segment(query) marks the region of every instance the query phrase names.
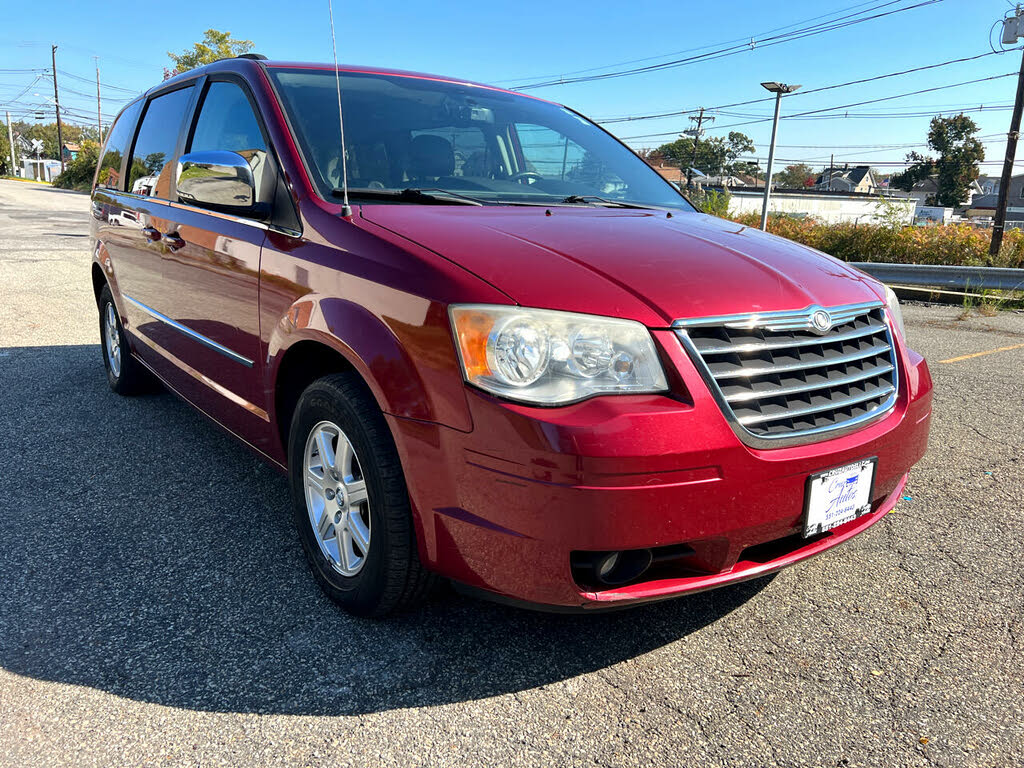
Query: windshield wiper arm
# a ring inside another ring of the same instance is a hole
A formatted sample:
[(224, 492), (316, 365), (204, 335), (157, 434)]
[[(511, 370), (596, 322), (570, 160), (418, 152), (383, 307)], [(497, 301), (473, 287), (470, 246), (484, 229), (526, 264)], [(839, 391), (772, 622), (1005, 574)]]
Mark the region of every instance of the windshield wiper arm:
[[(439, 188), (409, 188), (401, 190), (387, 189), (356, 188), (347, 190), (350, 197), (359, 199), (376, 200), (394, 200), (422, 204), (461, 205), (468, 205), (481, 206), (484, 202), (474, 198)], [(331, 194), (335, 197), (344, 197), (344, 189), (334, 189)]]
[(622, 201), (609, 199), (593, 195), (571, 195), (559, 201), (566, 204), (595, 203), (617, 207), (635, 209), (650, 209), (650, 206), (643, 205)]

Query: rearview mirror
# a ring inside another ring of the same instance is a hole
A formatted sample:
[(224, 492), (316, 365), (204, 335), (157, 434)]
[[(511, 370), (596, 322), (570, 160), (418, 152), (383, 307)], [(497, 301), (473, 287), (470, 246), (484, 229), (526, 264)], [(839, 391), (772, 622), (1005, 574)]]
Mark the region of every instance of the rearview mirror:
[(177, 194), (180, 202), (223, 212), (241, 215), (254, 215), (257, 208), (255, 183), (250, 165), (240, 154), (229, 151), (200, 151), (182, 155), (177, 166)]

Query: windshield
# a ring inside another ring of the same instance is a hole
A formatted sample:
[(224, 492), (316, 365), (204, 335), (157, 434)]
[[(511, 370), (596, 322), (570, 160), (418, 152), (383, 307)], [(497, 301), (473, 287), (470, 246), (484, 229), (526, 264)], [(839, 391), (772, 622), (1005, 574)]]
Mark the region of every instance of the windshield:
[[(412, 188), (457, 194), (487, 203), (550, 204), (561, 202), (626, 203), (693, 211), (681, 194), (628, 149), (591, 122), (559, 105), (484, 87), (404, 76), (352, 73), (341, 75), (349, 190), (400, 191)], [(342, 185), (335, 71), (272, 67), (268, 70), (281, 96), (314, 182), (328, 200)], [(395, 202), (410, 202), (413, 198), (396, 196)]]

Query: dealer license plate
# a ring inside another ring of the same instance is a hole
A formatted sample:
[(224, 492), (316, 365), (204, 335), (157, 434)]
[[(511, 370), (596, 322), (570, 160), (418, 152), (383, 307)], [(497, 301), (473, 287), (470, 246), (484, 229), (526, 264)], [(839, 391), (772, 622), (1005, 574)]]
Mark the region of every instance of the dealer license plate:
[(870, 511), (873, 484), (877, 458), (871, 458), (813, 475), (808, 479), (803, 535), (809, 537), (831, 529), (850, 521)]

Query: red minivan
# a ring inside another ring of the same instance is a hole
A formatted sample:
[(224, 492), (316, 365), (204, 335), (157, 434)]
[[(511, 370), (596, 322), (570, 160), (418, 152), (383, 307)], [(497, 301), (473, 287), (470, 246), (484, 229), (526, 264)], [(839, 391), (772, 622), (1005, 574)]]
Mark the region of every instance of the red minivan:
[(328, 595), (353, 614), (382, 615), (420, 599), (438, 576), (494, 598), (557, 610), (613, 608), (752, 579), (821, 552), (869, 528), (895, 505), (911, 467), (926, 452), (932, 387), (926, 362), (907, 347), (897, 298), (872, 278), (822, 253), (700, 212), (624, 145), (581, 115), (559, 104), (457, 79), (376, 69), (273, 62), (249, 54), (194, 70), (157, 85), (122, 111), (107, 138), (93, 188), (93, 279), (109, 386), (127, 396), (157, 379), (289, 476), (297, 531), (317, 580)]

